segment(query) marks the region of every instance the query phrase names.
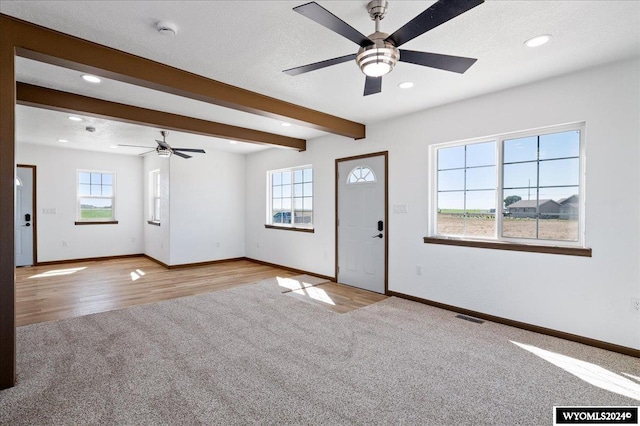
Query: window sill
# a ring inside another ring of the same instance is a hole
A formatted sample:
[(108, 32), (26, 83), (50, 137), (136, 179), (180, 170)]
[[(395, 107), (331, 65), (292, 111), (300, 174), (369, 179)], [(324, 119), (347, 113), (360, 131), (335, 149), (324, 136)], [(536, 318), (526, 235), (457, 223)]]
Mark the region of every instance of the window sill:
[(159, 221), (152, 221), (150, 220), (146, 222), (150, 225), (159, 226), (161, 225)]
[(424, 237), (423, 239), (425, 244), (435, 244), (484, 248), (501, 250), (529, 252), (578, 256), (588, 257), (592, 257), (592, 248), (550, 246), (530, 244), (518, 244), (505, 242), (491, 241), (481, 241), (453, 239), (434, 237)]
[(101, 225), (114, 224), (118, 224), (118, 221), (77, 221), (76, 220), (75, 225)]
[(313, 233), (315, 232), (313, 228), (290, 227), (282, 226), (278, 226), (265, 224), (265, 228), (270, 229), (274, 229), (292, 231), (308, 233)]

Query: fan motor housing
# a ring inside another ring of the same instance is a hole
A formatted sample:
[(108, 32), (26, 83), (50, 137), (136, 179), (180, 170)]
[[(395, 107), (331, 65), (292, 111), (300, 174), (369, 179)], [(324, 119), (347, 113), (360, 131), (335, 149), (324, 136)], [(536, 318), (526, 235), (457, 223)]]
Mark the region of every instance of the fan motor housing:
[(368, 76), (377, 77), (387, 74), (394, 68), (400, 57), (400, 51), (392, 43), (384, 40), (389, 36), (387, 33), (377, 31), (367, 37), (375, 43), (372, 45), (360, 48), (356, 57), (356, 62), (363, 73)]

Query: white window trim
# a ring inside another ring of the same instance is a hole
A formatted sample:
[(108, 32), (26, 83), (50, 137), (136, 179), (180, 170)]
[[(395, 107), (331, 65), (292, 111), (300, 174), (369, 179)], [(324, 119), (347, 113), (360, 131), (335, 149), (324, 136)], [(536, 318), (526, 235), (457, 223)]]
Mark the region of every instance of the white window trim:
[[(116, 198), (117, 176), (116, 172), (103, 170), (81, 169), (77, 169), (76, 176), (76, 222), (110, 222), (117, 221), (116, 208)], [(112, 193), (112, 197), (92, 196), (80, 196), (80, 173), (91, 173), (110, 174), (113, 176)], [(81, 219), (81, 205), (80, 200), (81, 198), (100, 199), (112, 199), (112, 209), (113, 213), (111, 218), (107, 219)]]
[(267, 195), (266, 218), (265, 223), (270, 227), (293, 229), (299, 229), (310, 230), (314, 229), (315, 195), (315, 172), (313, 172), (312, 185), (312, 196), (314, 208), (312, 210), (312, 219), (310, 224), (294, 224), (293, 197), (294, 192), (293, 187), (294, 183), (292, 178), (291, 187), (292, 185), (291, 194), (292, 205), (291, 212), (291, 216), (292, 220), (291, 224), (281, 223), (273, 223), (272, 211), (273, 195), (272, 175), (276, 173), (285, 172), (291, 172), (293, 177), (294, 172), (299, 170), (310, 169), (313, 171), (313, 166), (309, 164), (309, 165), (298, 166), (289, 168), (284, 168), (267, 171)]
[[(586, 123), (581, 121), (520, 131), (436, 144), (429, 147), (429, 175), (430, 183), (428, 187), (428, 233), (430, 237), (455, 240), (501, 242), (526, 245), (537, 245), (586, 248), (585, 217), (586, 210), (585, 195), (586, 169)], [(521, 138), (575, 130), (580, 131), (579, 156), (579, 200), (578, 241), (531, 239), (502, 237), (502, 216), (497, 214), (501, 209), (502, 204), (501, 199), (503, 191), (503, 141), (510, 139)], [(437, 233), (437, 214), (438, 198), (437, 187), (438, 183), (437, 152), (439, 148), (449, 148), (459, 146), (492, 141), (496, 142), (496, 170), (497, 176), (496, 193), (496, 232), (493, 238), (468, 236), (453, 236), (441, 235)]]

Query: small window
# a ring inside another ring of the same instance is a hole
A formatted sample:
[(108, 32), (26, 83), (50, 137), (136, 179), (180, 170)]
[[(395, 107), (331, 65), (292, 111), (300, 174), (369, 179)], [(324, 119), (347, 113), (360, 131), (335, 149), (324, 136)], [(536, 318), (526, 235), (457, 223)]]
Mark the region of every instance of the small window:
[(369, 167), (365, 166), (356, 166), (349, 174), (347, 180), (347, 185), (352, 184), (364, 183), (375, 182), (376, 178), (374, 173)]
[(269, 184), (268, 207), (268, 215), (267, 224), (275, 226), (309, 228), (313, 228), (313, 169), (309, 166), (267, 172), (267, 177)]
[(79, 170), (78, 175), (77, 202), (77, 222), (106, 222), (115, 220), (115, 173), (111, 172), (87, 171)]
[(149, 172), (149, 221), (157, 223), (160, 223), (160, 169)]
[(440, 145), (432, 148), (435, 173), (432, 204), (431, 235), (449, 237), (505, 241), (526, 243), (533, 240), (538, 243), (572, 245), (583, 244), (582, 238), (584, 189), (581, 176), (584, 159), (582, 155), (583, 124), (554, 127), (550, 129), (497, 136), (488, 140)]

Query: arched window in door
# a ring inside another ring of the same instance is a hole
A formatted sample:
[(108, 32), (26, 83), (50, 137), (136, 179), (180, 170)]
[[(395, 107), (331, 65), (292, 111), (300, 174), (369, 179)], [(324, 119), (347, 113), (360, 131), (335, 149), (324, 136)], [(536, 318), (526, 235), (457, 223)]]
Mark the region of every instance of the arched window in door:
[(347, 184), (353, 184), (374, 182), (377, 180), (374, 173), (369, 167), (365, 166), (356, 166), (349, 174), (347, 180)]

